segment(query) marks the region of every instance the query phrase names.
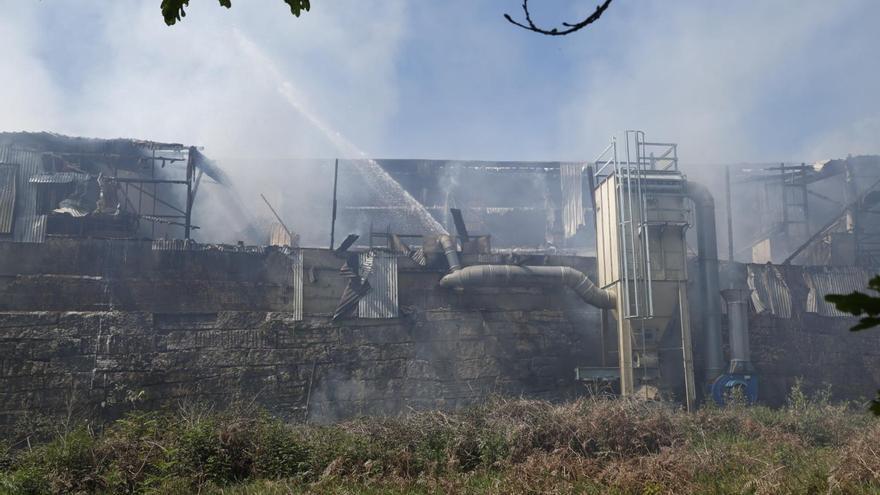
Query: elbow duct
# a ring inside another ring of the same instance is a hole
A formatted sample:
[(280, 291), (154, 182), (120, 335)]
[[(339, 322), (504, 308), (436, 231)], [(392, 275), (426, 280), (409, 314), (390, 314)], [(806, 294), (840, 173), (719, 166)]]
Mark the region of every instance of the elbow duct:
[(460, 288), (471, 287), (522, 287), (545, 286), (566, 286), (572, 289), (586, 303), (601, 309), (616, 309), (616, 295), (611, 291), (598, 288), (585, 274), (573, 268), (565, 266), (529, 266), (507, 265), (477, 265), (461, 268), (443, 277), (440, 281), (440, 286), (449, 288), (456, 287)]
[(443, 235), (438, 238), (452, 273), (462, 268), (461, 265), (457, 250), (457, 244), (454, 238), (449, 235)]
[(710, 191), (704, 185), (687, 181), (687, 195), (695, 203), (697, 231), (699, 275), (698, 273), (699, 293), (704, 299), (701, 305), (701, 319), (705, 337), (706, 367), (707, 379), (712, 380), (724, 372), (722, 348), (719, 268), (717, 248), (714, 200)]

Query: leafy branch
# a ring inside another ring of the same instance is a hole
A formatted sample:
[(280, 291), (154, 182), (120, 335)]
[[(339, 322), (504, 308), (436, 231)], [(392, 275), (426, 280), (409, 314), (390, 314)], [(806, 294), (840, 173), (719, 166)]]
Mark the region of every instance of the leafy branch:
[[(186, 14), (184, 7), (189, 5), (189, 0), (162, 0), (161, 5), (161, 11), (166, 24), (170, 26), (175, 24), (187, 15)], [(281, 0), (290, 7), (291, 12), (294, 16), (299, 17), (303, 11), (308, 12), (310, 9), (310, 0)], [(220, 5), (227, 8), (231, 8), (231, 0), (218, 0)]]
[[(868, 295), (857, 291), (847, 294), (830, 294), (825, 297), (826, 301), (833, 303), (838, 310), (850, 314), (861, 317), (859, 323), (850, 329), (853, 331), (859, 331), (868, 329), (880, 325), (880, 297)], [(872, 400), (870, 407), (871, 412), (876, 416), (880, 416), (880, 391), (878, 391), (878, 396)], [(869, 289), (874, 291), (880, 293), (880, 274), (869, 281)]]
[(538, 26), (532, 20), (528, 4), (528, 0), (523, 0), (522, 7), (525, 17), (525, 23), (513, 19), (509, 14), (504, 14), (504, 18), (511, 23), (524, 29), (546, 35), (553, 36), (561, 36), (569, 34), (579, 30), (595, 22), (600, 18), (610, 5), (612, 0), (605, 0), (602, 4), (597, 6), (595, 11), (589, 16), (577, 23), (562, 22), (563, 29), (557, 28), (546, 29)]
[[(830, 294), (825, 297), (826, 301), (833, 303), (839, 311), (862, 317), (857, 325), (850, 329), (853, 331), (859, 331), (871, 328), (880, 325), (880, 297), (868, 295), (858, 291), (847, 294)], [(869, 289), (874, 291), (880, 293), (880, 274), (869, 281)]]

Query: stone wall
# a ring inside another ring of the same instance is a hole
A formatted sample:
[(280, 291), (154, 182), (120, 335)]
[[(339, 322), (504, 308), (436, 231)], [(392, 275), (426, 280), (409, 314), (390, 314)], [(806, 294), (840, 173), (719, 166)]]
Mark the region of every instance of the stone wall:
[(298, 322), (288, 321), (286, 313), (222, 312), (215, 315), (164, 315), (136, 312), (36, 312), (0, 314), (3, 336), (0, 340), (0, 424), (10, 425), (23, 411), (64, 411), (73, 398), (79, 407), (103, 409), (100, 414), (111, 417), (126, 407), (126, 397), (143, 391), (141, 407), (153, 408), (189, 398), (225, 404), (238, 400), (259, 402), (274, 412), (289, 417), (309, 416), (312, 420), (329, 420), (363, 414), (392, 414), (411, 408), (439, 407), (452, 408), (478, 401), (493, 393), (559, 398), (578, 392), (572, 377), (583, 340), (559, 311), (468, 311), (456, 313), (433, 309), (390, 321), (350, 322), (336, 327), (321, 317)]
[[(599, 313), (565, 289), (475, 289), (464, 292), (440, 289), (437, 284), (446, 266), (418, 267), (405, 258), (399, 258), (400, 317), (391, 319), (350, 319), (332, 325), (330, 318), (346, 283), (338, 273), (342, 260), (326, 250), (304, 249), (303, 321), (293, 321), (294, 293), (290, 258), (277, 249), (256, 253), (220, 251), (153, 251), (150, 242), (50, 239), (44, 245), (0, 243), (0, 428), (7, 428), (31, 413), (63, 413), (71, 405), (105, 417), (117, 416), (135, 401), (142, 408), (155, 408), (193, 399), (225, 405), (237, 400), (257, 402), (285, 417), (325, 421), (365, 414), (394, 414), (414, 408), (453, 408), (483, 400), (493, 393), (562, 400), (585, 391), (574, 379), (574, 367), (600, 364)], [(802, 377), (808, 389), (830, 383), (837, 398), (870, 397), (880, 385), (880, 340), (875, 332), (850, 333), (854, 318), (828, 318), (797, 311), (791, 320), (765, 315), (751, 315), (751, 346), (764, 403), (781, 404), (794, 381)], [(595, 261), (587, 258), (547, 257), (546, 264), (570, 265), (592, 275)], [(702, 343), (699, 328), (694, 329), (695, 362), (700, 376)], [(805, 296), (792, 271), (793, 304), (798, 308)], [(611, 360), (616, 343), (609, 339)]]
[(802, 313), (795, 318), (787, 319), (752, 314), (750, 321), (750, 346), (753, 360), (760, 379), (760, 395), (762, 402), (772, 405), (782, 405), (796, 380), (801, 380), (806, 391), (814, 392), (830, 385), (832, 396), (837, 399), (855, 400), (872, 398), (880, 387), (880, 330), (853, 333), (849, 329), (857, 322), (857, 318), (834, 318)]
[[(292, 294), (290, 258), (275, 250), (262, 253), (152, 251), (148, 242), (51, 240), (44, 245), (0, 244), (0, 425), (8, 427), (30, 413), (64, 412), (70, 405), (110, 418), (126, 410), (133, 398), (140, 408), (155, 408), (194, 399), (224, 405), (237, 401), (255, 401), (281, 416), (325, 421), (365, 414), (393, 414), (413, 408), (452, 408), (480, 401), (493, 393), (559, 399), (584, 391), (574, 380), (574, 367), (598, 360), (597, 337), (599, 314), (565, 290), (483, 289), (462, 293), (438, 288), (443, 269), (423, 269), (401, 258), (399, 279), (400, 317), (391, 319), (349, 319), (333, 325), (329, 319), (346, 283), (337, 273), (342, 261), (326, 250), (304, 250), (303, 321), (294, 321), (290, 308)], [(546, 262), (569, 264), (590, 272), (593, 261), (582, 258), (554, 258)]]

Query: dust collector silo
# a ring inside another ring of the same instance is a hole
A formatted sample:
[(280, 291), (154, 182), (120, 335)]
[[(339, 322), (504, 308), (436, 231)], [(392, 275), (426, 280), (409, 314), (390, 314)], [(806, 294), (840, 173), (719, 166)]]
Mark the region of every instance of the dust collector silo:
[(597, 266), (599, 287), (613, 291), (618, 295), (616, 314), (620, 390), (623, 395), (639, 395), (649, 398), (674, 396), (691, 408), (695, 395), (694, 378), (687, 294), (687, 274), (685, 233), (690, 223), (691, 212), (687, 207), (688, 183), (678, 169), (676, 144), (646, 142), (642, 131), (626, 131), (626, 144), (622, 147), (614, 140), (597, 160), (591, 179), (594, 189), (597, 235)]

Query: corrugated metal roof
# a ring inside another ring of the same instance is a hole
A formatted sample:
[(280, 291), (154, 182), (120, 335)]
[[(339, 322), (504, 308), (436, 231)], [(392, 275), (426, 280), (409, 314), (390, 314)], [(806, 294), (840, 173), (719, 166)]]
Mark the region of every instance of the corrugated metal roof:
[(232, 252), (255, 254), (264, 255), (266, 251), (266, 246), (255, 246), (239, 244), (238, 245), (222, 244), (201, 244), (189, 239), (156, 239), (152, 241), (152, 250), (157, 251), (209, 251)]
[(875, 273), (859, 267), (843, 266), (836, 266), (832, 267), (805, 267), (803, 274), (804, 280), (809, 290), (806, 303), (806, 311), (830, 317), (848, 317), (852, 315), (840, 311), (832, 304), (825, 301), (825, 296), (829, 294), (848, 294), (855, 291), (865, 292), (869, 280)]
[(88, 180), (90, 176), (87, 174), (71, 172), (55, 172), (57, 173), (39, 174), (29, 177), (28, 182), (32, 184), (64, 184)]
[(15, 203), (16, 179), (17, 165), (13, 164), (0, 164), (0, 234), (12, 234)]
[(303, 318), (303, 281), (304, 277), (303, 260), (303, 251), (297, 248), (288, 254), (292, 263), (292, 273), (293, 299), (290, 310), (294, 321), (301, 321)]
[(370, 267), (366, 277), (371, 289), (358, 302), (358, 317), (363, 318), (394, 318), (398, 316), (398, 267), (396, 254), (382, 252), (368, 252), (358, 254), (362, 277), (365, 268)]
[(758, 314), (768, 312), (777, 317), (784, 318), (792, 318), (792, 307), (790, 290), (782, 274), (775, 266), (749, 264), (748, 269), (748, 285), (752, 292), (751, 296), (754, 309)]
[(562, 218), (564, 229), (565, 237), (569, 238), (573, 236), (577, 233), (578, 227), (584, 225), (584, 215), (582, 201), (583, 184), (582, 171), (582, 165), (577, 163), (560, 163), (560, 175), (562, 194)]
[(45, 241), (46, 225), (46, 215), (38, 215), (36, 211), (36, 186), (28, 182), (30, 177), (43, 173), (42, 153), (17, 149), (9, 146), (0, 146), (0, 163), (18, 164), (18, 171), (16, 179), (15, 210), (15, 216), (13, 236), (13, 240), (19, 242), (41, 242)]

